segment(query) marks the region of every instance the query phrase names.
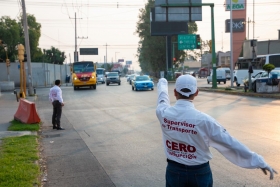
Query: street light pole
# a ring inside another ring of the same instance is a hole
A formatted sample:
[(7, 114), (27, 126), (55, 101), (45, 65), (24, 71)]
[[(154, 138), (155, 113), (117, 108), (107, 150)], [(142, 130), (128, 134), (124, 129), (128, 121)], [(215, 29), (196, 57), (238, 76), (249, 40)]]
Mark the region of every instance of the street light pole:
[(232, 25), (233, 27), (232, 23), (233, 25), (232, 18), (232, 1), (230, 1), (230, 63), (231, 69), (230, 67), (231, 71), (230, 73), (231, 75), (231, 87), (233, 87), (233, 80), (234, 82), (233, 73), (234, 68), (233, 63), (233, 30)]
[(116, 53), (120, 53), (119, 52), (115, 52), (115, 62), (117, 62), (116, 59)]
[(7, 65), (6, 63), (7, 69), (7, 77), (8, 81), (10, 81), (9, 68), (10, 64), (7, 62), (9, 61), (7, 51), (7, 45), (4, 46), (3, 44), (6, 55), (6, 61)]

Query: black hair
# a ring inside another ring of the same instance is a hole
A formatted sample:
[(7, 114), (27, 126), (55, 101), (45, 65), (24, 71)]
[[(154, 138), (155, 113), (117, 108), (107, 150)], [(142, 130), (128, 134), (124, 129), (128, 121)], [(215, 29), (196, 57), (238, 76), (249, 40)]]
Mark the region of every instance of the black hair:
[[(180, 99), (190, 99), (194, 94), (189, 95), (189, 97), (188, 97), (184, 95), (183, 95), (176, 90), (176, 91), (178, 94)], [(184, 88), (179, 91), (186, 93), (191, 92), (191, 90), (187, 88)]]
[(59, 80), (55, 80), (55, 85), (58, 85), (56, 86), (60, 85), (60, 80), (58, 79)]

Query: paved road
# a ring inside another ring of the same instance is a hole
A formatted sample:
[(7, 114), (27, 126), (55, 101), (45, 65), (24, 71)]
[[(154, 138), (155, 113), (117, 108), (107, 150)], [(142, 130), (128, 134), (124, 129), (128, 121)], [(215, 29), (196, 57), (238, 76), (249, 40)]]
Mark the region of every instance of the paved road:
[[(98, 85), (96, 90), (85, 89), (76, 91), (71, 87), (62, 87), (64, 99), (67, 105), (63, 108), (62, 125), (67, 130), (63, 131), (52, 130), (51, 119), (52, 108), (48, 100), (48, 88), (37, 89), (38, 97), (36, 104), (40, 116), (44, 122), (42, 130), (44, 149), (43, 153), (47, 160), (48, 173), (46, 185), (51, 187), (62, 186), (92, 186), (105, 187), (109, 186), (126, 187), (130, 186), (137, 187), (160, 187), (165, 186), (164, 179), (166, 162), (162, 147), (161, 133), (155, 113), (157, 90), (151, 91), (132, 91), (130, 86), (124, 79), (121, 86), (114, 85), (110, 86)], [(201, 92), (194, 102), (196, 107), (214, 117), (234, 136), (246, 145), (253, 151), (262, 155), (280, 173), (280, 115), (278, 115), (280, 100), (227, 95), (207, 92)], [(280, 175), (276, 176), (272, 182), (259, 170), (244, 169), (234, 165), (228, 161), (215, 150), (211, 149), (214, 157), (210, 162), (212, 167), (215, 187), (234, 186), (232, 187), (267, 186), (276, 187), (280, 186)], [(172, 104), (176, 103), (173, 95), (174, 83), (170, 83), (169, 90)], [(199, 81), (199, 85), (204, 84)]]

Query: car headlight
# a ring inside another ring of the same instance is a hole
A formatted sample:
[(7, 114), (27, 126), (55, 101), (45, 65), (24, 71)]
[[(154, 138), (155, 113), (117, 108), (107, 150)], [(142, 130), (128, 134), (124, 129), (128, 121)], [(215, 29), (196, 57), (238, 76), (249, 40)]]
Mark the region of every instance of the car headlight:
[(94, 76), (90, 77), (94, 79), (95, 77)]
[(74, 77), (74, 80), (77, 80), (77, 77)]

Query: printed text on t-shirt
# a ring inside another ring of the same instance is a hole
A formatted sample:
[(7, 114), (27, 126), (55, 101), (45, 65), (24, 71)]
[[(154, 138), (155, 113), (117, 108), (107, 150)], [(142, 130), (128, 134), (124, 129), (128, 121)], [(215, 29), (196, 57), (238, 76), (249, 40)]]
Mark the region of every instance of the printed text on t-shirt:
[(186, 121), (182, 122), (169, 120), (165, 118), (164, 119), (164, 123), (166, 124), (162, 124), (163, 129), (164, 128), (168, 128), (166, 129), (171, 130), (177, 131), (183, 133), (195, 134), (196, 135), (197, 133), (198, 132), (192, 129), (186, 129), (189, 128), (194, 128), (196, 125), (185, 122)]

